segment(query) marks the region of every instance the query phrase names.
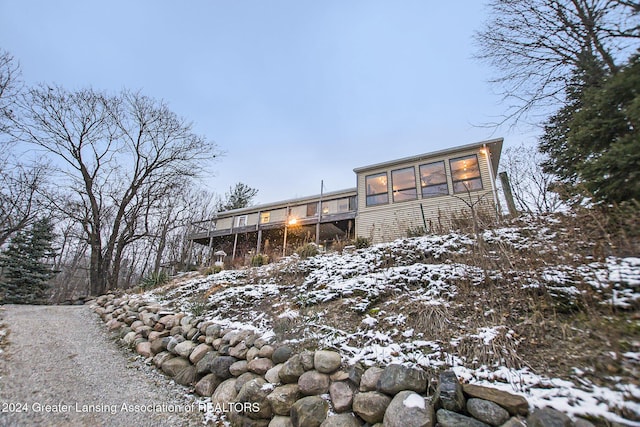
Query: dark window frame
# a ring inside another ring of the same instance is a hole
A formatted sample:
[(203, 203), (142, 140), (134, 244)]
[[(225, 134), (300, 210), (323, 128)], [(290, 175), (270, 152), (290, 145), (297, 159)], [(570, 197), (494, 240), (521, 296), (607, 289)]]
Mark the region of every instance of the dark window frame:
[[(387, 204), (389, 203), (388, 185), (389, 181), (388, 175), (386, 171), (378, 173), (365, 176), (365, 184), (366, 206), (375, 206)], [(382, 176), (384, 176), (386, 180), (386, 188), (384, 192), (374, 193), (370, 193), (369, 188), (369, 179), (375, 179)]]
[[(479, 191), (484, 189), (480, 167), (479, 159), (477, 154), (473, 154), (450, 159), (449, 159), (454, 193), (465, 193), (475, 191)], [(477, 169), (477, 176), (474, 175), (456, 179), (457, 170), (454, 170), (453, 163), (465, 160), (466, 159), (475, 158), (475, 166)], [(473, 184), (474, 183), (479, 184), (479, 187), (472, 185), (468, 185), (469, 183)]]
[[(418, 196), (416, 180), (415, 171), (415, 166), (408, 166), (399, 169), (391, 170), (391, 178), (392, 190), (393, 202), (396, 203), (417, 200)], [(410, 168), (413, 180), (413, 185), (396, 189), (394, 186), (394, 174), (407, 173)], [(405, 194), (408, 194), (407, 198), (403, 198)], [(404, 193), (409, 191), (413, 194)], [(402, 198), (395, 196), (399, 194)]]
[[(421, 186), (421, 193), (423, 198), (428, 198), (441, 196), (450, 194), (447, 177), (446, 165), (444, 160), (441, 160), (419, 165), (419, 170)], [(443, 180), (440, 182), (425, 184), (423, 179), (425, 175), (423, 173), (423, 169), (437, 164), (442, 164), (442, 176)], [(430, 193), (427, 189), (436, 189), (436, 192)]]

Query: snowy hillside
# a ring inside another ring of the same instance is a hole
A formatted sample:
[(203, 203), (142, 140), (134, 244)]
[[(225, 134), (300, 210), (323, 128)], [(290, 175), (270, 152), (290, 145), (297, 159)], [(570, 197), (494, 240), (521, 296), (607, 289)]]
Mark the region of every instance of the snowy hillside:
[(348, 363), (371, 365), (393, 362), (417, 364), (435, 376), (439, 370), (449, 366), (467, 382), (486, 383), (525, 395), (533, 405), (554, 407), (569, 413), (587, 415), (640, 426), (640, 316), (640, 258), (601, 252), (594, 242), (581, 238), (581, 232), (557, 219), (548, 218), (515, 223), (503, 228), (484, 231), (481, 238), (459, 233), (403, 239), (347, 253), (329, 253), (306, 259), (290, 257), (262, 267), (224, 271), (209, 276), (187, 275), (140, 296), (225, 324), (255, 329), (293, 346), (332, 348), (350, 356)]

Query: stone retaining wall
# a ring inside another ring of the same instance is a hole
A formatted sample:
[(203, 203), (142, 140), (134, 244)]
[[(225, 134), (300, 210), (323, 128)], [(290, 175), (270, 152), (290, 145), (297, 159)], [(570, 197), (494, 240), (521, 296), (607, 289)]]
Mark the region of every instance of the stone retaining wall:
[(232, 425), (248, 427), (337, 427), (364, 426), (406, 427), (525, 426), (567, 426), (586, 427), (594, 425), (584, 420), (571, 421), (566, 415), (549, 408), (530, 410), (528, 402), (522, 397), (492, 388), (460, 383), (452, 371), (441, 372), (435, 395), (427, 397), (427, 374), (421, 369), (398, 365), (380, 367), (344, 366), (340, 353), (324, 350), (295, 352), (287, 345), (278, 345), (247, 330), (226, 329), (213, 322), (165, 310), (161, 306), (111, 295), (104, 295), (91, 302), (93, 310), (100, 315), (110, 331), (117, 333), (123, 342), (180, 384), (194, 387), (196, 394), (211, 398), (211, 408), (225, 412)]

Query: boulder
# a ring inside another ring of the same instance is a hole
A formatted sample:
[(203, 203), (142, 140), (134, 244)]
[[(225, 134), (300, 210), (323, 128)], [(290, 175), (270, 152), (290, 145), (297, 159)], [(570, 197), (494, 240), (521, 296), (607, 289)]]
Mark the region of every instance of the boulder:
[(196, 383), (195, 387), (195, 391), (198, 395), (202, 396), (209, 397), (213, 394), (217, 387), (221, 384), (221, 380), (213, 374), (211, 373), (206, 375)]
[(293, 425), (289, 416), (281, 416), (277, 415), (273, 417), (268, 425), (268, 427), (293, 427)]
[(344, 413), (330, 416), (326, 418), (324, 422), (319, 427), (360, 427), (361, 423), (357, 420), (353, 413)]
[(573, 424), (570, 418), (566, 415), (552, 408), (546, 407), (541, 409), (536, 409), (531, 413), (527, 419), (527, 426), (532, 427), (573, 427)]
[(444, 409), (439, 409), (436, 414), (437, 421), (440, 427), (489, 427), (489, 425), (482, 422), (473, 418), (451, 411)]
[(265, 345), (258, 349), (258, 357), (262, 357), (271, 358), (275, 350), (273, 346), (269, 345)]
[(305, 371), (313, 370), (314, 368), (314, 352), (309, 350), (303, 350), (300, 354), (300, 360)]
[(319, 427), (325, 419), (326, 419), (329, 407), (328, 403), (323, 399), (317, 396), (308, 396), (310, 397), (305, 397), (295, 402), (290, 410), (291, 421), (294, 427)]
[(352, 406), (354, 412), (364, 420), (371, 424), (382, 422), (385, 414), (385, 412), (391, 401), (390, 397), (382, 393), (374, 391), (360, 393), (355, 395)]
[(152, 356), (151, 345), (151, 343), (147, 341), (143, 341), (145, 342), (141, 342), (136, 345), (136, 352), (143, 357), (148, 358)]
[(175, 353), (175, 347), (180, 343), (185, 341), (184, 337), (183, 337), (179, 335), (172, 335), (169, 339), (167, 343), (167, 350), (173, 353)]
[(274, 364), (285, 363), (293, 354), (293, 349), (287, 345), (276, 348), (273, 352), (271, 358)]
[(246, 354), (246, 360), (249, 361), (261, 356), (259, 356), (260, 350), (255, 347), (250, 347)]
[(350, 381), (354, 383), (355, 385), (359, 387), (360, 386), (361, 378), (363, 374), (365, 371), (364, 367), (359, 363), (355, 364), (349, 368), (348, 373)]
[(178, 355), (185, 358), (189, 358), (190, 355), (197, 345), (197, 344), (191, 341), (184, 341), (179, 343), (174, 347), (173, 352), (174, 352)]
[(280, 378), (279, 373), (283, 366), (283, 364), (279, 364), (269, 369), (265, 374), (265, 379), (269, 382), (275, 384), (276, 384), (280, 383)]
[(231, 365), (229, 368), (229, 372), (230, 372), (232, 376), (237, 377), (243, 374), (248, 371), (248, 367), (247, 366), (248, 364), (246, 360), (239, 360)]
[(449, 411), (458, 412), (464, 412), (466, 404), (461, 385), (453, 371), (445, 371), (440, 374), (440, 380), (433, 399), (435, 409), (443, 408)]
[(435, 415), (433, 407), (424, 397), (412, 391), (400, 391), (394, 396), (385, 413), (383, 421), (385, 427), (433, 427), (435, 423)]
[(271, 419), (273, 412), (267, 397), (271, 392), (271, 387), (265, 387), (266, 381), (262, 378), (255, 378), (243, 385), (236, 398), (236, 402), (248, 404), (244, 407), (249, 407), (253, 410), (248, 410), (242, 414), (247, 416), (252, 419)]
[(294, 384), (287, 384), (275, 388), (267, 397), (268, 400), (274, 413), (278, 415), (289, 415), (292, 406), (301, 396), (298, 385)]
[(196, 380), (197, 376), (196, 370), (195, 366), (191, 365), (181, 370), (174, 378), (174, 381), (179, 384), (186, 386), (190, 386), (194, 384)]
[(178, 374), (184, 369), (190, 366), (192, 366), (190, 362), (186, 359), (181, 357), (175, 357), (165, 361), (162, 365), (161, 368), (164, 373), (171, 377), (175, 377)]
[(238, 359), (245, 359), (248, 349), (248, 348), (244, 342), (240, 342), (234, 346), (229, 348), (229, 355)]
[(237, 379), (236, 386), (236, 391), (239, 392), (244, 385), (245, 384), (250, 381), (257, 378), (260, 378), (260, 376), (254, 373), (250, 372), (246, 372), (238, 377)]
[(294, 355), (285, 362), (279, 374), (282, 383), (297, 383), (299, 377), (305, 372), (299, 355)]
[(165, 362), (170, 359), (175, 357), (173, 354), (167, 351), (162, 351), (154, 356), (152, 360), (152, 362), (156, 367), (161, 368), (164, 362)]
[(232, 376), (229, 370), (230, 366), (238, 360), (230, 356), (218, 356), (212, 360), (211, 367), (211, 372), (217, 375), (219, 378), (224, 379), (230, 378)]
[(274, 362), (270, 359), (266, 358), (257, 358), (250, 361), (247, 366), (248, 370), (257, 374), (262, 375), (266, 374), (266, 372), (274, 366)]
[(194, 364), (197, 364), (205, 355), (213, 350), (211, 346), (203, 343), (198, 345), (193, 349), (193, 350), (189, 356), (189, 360)]
[(377, 367), (370, 367), (361, 375), (359, 390), (363, 392), (372, 391), (376, 390), (378, 381), (384, 369)]
[(237, 392), (235, 387), (237, 379), (232, 378), (224, 381), (216, 388), (211, 398), (212, 404), (222, 407), (228, 406), (230, 402), (234, 402), (237, 396)]
[(407, 390), (422, 393), (426, 392), (427, 382), (427, 376), (424, 370), (409, 367), (397, 364), (393, 364), (386, 367), (379, 378), (377, 385), (378, 390), (390, 395), (394, 395), (401, 391)]
[(355, 391), (355, 387), (349, 383), (344, 381), (334, 382), (329, 386), (329, 391), (331, 399), (335, 412), (340, 413), (345, 412), (351, 410), (354, 395)]
[(334, 351), (328, 351), (325, 350), (321, 351), (316, 351), (314, 355), (314, 367), (318, 372), (325, 373), (329, 374), (335, 371), (340, 367), (341, 363), (341, 358), (340, 354)]
[(509, 420), (510, 416), (507, 410), (506, 410), (494, 402), (476, 398), (471, 398), (467, 400), (467, 410), (470, 415), (479, 420), (493, 426), (500, 426)]
[(329, 391), (330, 381), (329, 376), (314, 370), (303, 373), (300, 377), (297, 383), (300, 389), (300, 392), (304, 395), (318, 395), (325, 394)]
[(205, 354), (196, 364), (197, 374), (204, 374), (212, 372), (211, 369), (213, 365), (213, 361), (219, 356), (216, 351), (212, 351)]
[(496, 403), (508, 411), (512, 416), (517, 415), (527, 415), (529, 411), (529, 406), (527, 401), (524, 397), (516, 395), (503, 391), (488, 387), (470, 384), (463, 384), (463, 390), (466, 395), (470, 397), (478, 398)]

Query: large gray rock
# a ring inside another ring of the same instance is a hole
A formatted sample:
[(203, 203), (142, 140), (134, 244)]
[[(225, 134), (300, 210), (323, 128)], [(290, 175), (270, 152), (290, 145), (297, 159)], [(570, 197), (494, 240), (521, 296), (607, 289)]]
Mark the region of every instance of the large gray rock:
[(363, 392), (376, 390), (378, 381), (384, 369), (377, 367), (370, 367), (361, 375), (359, 390)]
[(161, 369), (162, 369), (164, 373), (171, 377), (175, 377), (178, 374), (184, 369), (190, 366), (192, 366), (190, 362), (186, 359), (181, 357), (175, 357), (165, 361), (162, 365)]
[(265, 374), (265, 379), (269, 382), (275, 384), (277, 384), (281, 382), (279, 374), (283, 366), (283, 364), (279, 364), (269, 369)]
[(475, 418), (493, 426), (500, 426), (509, 420), (510, 416), (506, 410), (494, 402), (476, 398), (467, 399), (467, 412)]
[(300, 354), (300, 359), (302, 364), (305, 371), (313, 370), (314, 368), (314, 352), (309, 350), (303, 350)]
[(473, 418), (451, 411), (445, 409), (441, 409), (436, 412), (437, 421), (440, 427), (489, 427), (489, 425), (482, 422)]
[(269, 419), (272, 417), (273, 413), (271, 406), (267, 398), (272, 389), (269, 387), (264, 387), (267, 382), (262, 378), (256, 378), (243, 385), (236, 398), (236, 402), (250, 404), (245, 407), (249, 407), (252, 409), (239, 413), (253, 419)]
[(228, 406), (230, 402), (234, 402), (237, 396), (237, 392), (235, 387), (237, 379), (232, 378), (224, 381), (218, 386), (211, 397), (212, 403), (214, 406), (217, 405), (223, 407)]
[(258, 351), (258, 357), (262, 357), (271, 358), (274, 353), (275, 350), (273, 346), (269, 345), (263, 345)]
[(194, 384), (196, 380), (197, 376), (196, 370), (195, 366), (191, 365), (183, 369), (174, 377), (174, 381), (179, 384), (186, 386), (190, 386)]
[(174, 348), (180, 343), (185, 341), (185, 338), (179, 335), (176, 335), (169, 337), (169, 341), (167, 343), (167, 350), (173, 353), (175, 353)]
[(309, 396), (296, 401), (293, 405), (290, 412), (291, 420), (294, 427), (319, 427), (325, 419), (326, 419), (329, 407), (328, 403), (323, 399), (317, 396)]
[(185, 342), (178, 343), (175, 347), (173, 351), (178, 355), (185, 358), (188, 358), (197, 345), (197, 344), (191, 341), (183, 341)]
[(195, 386), (195, 392), (201, 396), (210, 397), (216, 389), (221, 383), (221, 381), (215, 374), (209, 373), (197, 382)]
[(333, 405), (335, 412), (340, 413), (345, 412), (351, 410), (351, 408), (355, 391), (355, 387), (351, 383), (343, 381), (335, 382), (330, 385), (329, 390), (330, 395)]
[(250, 361), (247, 366), (248, 370), (257, 374), (262, 375), (266, 374), (266, 372), (274, 366), (274, 362), (270, 359), (266, 358), (257, 358)]
[(196, 369), (198, 374), (204, 374), (212, 372), (211, 369), (213, 365), (213, 360), (219, 357), (218, 352), (214, 351), (210, 351), (205, 354), (196, 364)]
[(277, 415), (273, 417), (268, 425), (268, 427), (293, 427), (293, 425), (289, 416), (279, 416)]
[(312, 371), (307, 371), (300, 376), (298, 380), (298, 385), (302, 394), (308, 396), (325, 394), (329, 391), (330, 381), (329, 376), (314, 370)]
[(361, 423), (357, 420), (353, 413), (344, 413), (330, 416), (322, 423), (320, 427), (360, 427)]
[(274, 364), (278, 364), (286, 362), (293, 354), (293, 349), (288, 346), (281, 346), (274, 350), (271, 356)]
[(229, 372), (230, 372), (232, 376), (237, 377), (243, 374), (248, 371), (248, 362), (245, 360), (239, 360), (231, 365), (229, 368)]
[(248, 348), (244, 342), (240, 342), (234, 346), (229, 348), (229, 355), (238, 359), (245, 359), (248, 351)]
[(167, 351), (162, 351), (154, 356), (152, 360), (152, 362), (156, 367), (161, 368), (164, 362), (175, 357), (176, 356)]
[(420, 395), (412, 391), (400, 391), (395, 396), (386, 410), (383, 421), (385, 427), (433, 427), (435, 423), (435, 415), (433, 406)]
[(297, 383), (299, 377), (305, 372), (299, 355), (294, 355), (285, 362), (279, 374), (280, 380), (284, 383)]
[(573, 424), (570, 418), (566, 415), (552, 408), (547, 407), (540, 409), (536, 409), (531, 413), (527, 419), (527, 426), (532, 427), (572, 427)]
[(436, 409), (443, 408), (449, 411), (458, 412), (464, 412), (466, 404), (465, 398), (463, 394), (462, 387), (453, 371), (445, 371), (440, 374), (440, 381), (434, 395), (434, 406)]
[(316, 351), (314, 355), (314, 366), (316, 371), (323, 373), (329, 374), (335, 371), (340, 367), (341, 363), (341, 355), (334, 351), (329, 351), (323, 350), (321, 351)]
[(238, 360), (230, 356), (219, 356), (212, 360), (211, 367), (211, 372), (217, 375), (219, 378), (224, 379), (230, 378), (232, 376), (229, 370), (230, 366)]
[(352, 408), (354, 413), (355, 413), (368, 423), (374, 424), (383, 421), (385, 412), (391, 401), (390, 397), (382, 393), (375, 391), (356, 394), (353, 400)]
[(196, 364), (208, 353), (212, 351), (212, 347), (209, 345), (202, 343), (195, 347), (189, 356), (189, 360), (194, 364)]
[(427, 376), (425, 370), (413, 368), (397, 364), (393, 364), (386, 367), (382, 373), (377, 384), (378, 390), (387, 394), (394, 395), (401, 391), (407, 390), (414, 391), (418, 393), (425, 393), (427, 385)]
[(244, 385), (245, 384), (250, 381), (257, 378), (260, 378), (260, 376), (254, 373), (248, 372), (241, 375), (237, 378), (236, 387), (236, 391), (239, 392)]
[(496, 403), (508, 411), (512, 415), (528, 415), (529, 407), (527, 400), (523, 397), (493, 388), (470, 384), (463, 384), (463, 392), (470, 397), (478, 398)]
[(356, 363), (356, 364), (350, 367), (348, 371), (349, 378), (355, 385), (359, 387), (363, 373), (365, 372), (365, 368), (359, 363)]
[(299, 388), (297, 384), (287, 384), (275, 388), (267, 397), (268, 400), (274, 413), (278, 415), (289, 415), (292, 406), (301, 396)]

